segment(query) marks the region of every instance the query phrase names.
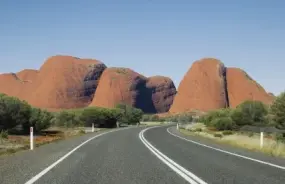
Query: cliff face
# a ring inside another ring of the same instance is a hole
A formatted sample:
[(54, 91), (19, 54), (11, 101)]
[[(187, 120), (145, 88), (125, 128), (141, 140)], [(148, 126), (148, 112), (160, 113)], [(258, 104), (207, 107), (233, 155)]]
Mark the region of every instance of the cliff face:
[(97, 90), (92, 102), (90, 105), (93, 106), (107, 107), (111, 108), (116, 106), (117, 104), (122, 103), (134, 106), (136, 106), (139, 96), (139, 90), (144, 87), (145, 81), (145, 77), (137, 73), (130, 69), (126, 68), (107, 68), (103, 73), (100, 81), (99, 82)]
[(201, 60), (194, 62), (192, 66), (188, 71), (182, 80), (178, 88), (178, 92), (174, 99), (173, 104), (170, 109), (170, 113), (182, 112), (194, 110), (208, 111), (210, 110), (227, 107), (228, 102), (227, 101), (226, 86), (226, 82), (224, 77), (225, 69), (224, 64), (218, 60), (210, 58), (206, 58)]
[(205, 58), (194, 62), (183, 78), (178, 88), (178, 93), (172, 81), (170, 78), (162, 76), (153, 76), (148, 78), (128, 68), (116, 68), (118, 67), (107, 68), (105, 64), (95, 59), (82, 59), (70, 56), (65, 56), (59, 55), (48, 58), (39, 70), (26, 69), (16, 73), (0, 74), (0, 92), (12, 96), (25, 100), (32, 105), (38, 107), (56, 111), (60, 109), (79, 108), (89, 106), (113, 107), (120, 103), (128, 104), (134, 107), (142, 109), (145, 113), (162, 113), (169, 112), (174, 114), (189, 111), (197, 110), (206, 112), (210, 110), (228, 107), (235, 107), (246, 100), (257, 100), (269, 104), (275, 99), (274, 95), (267, 92), (243, 70), (236, 68), (226, 68), (222, 62), (213, 58)]
[(152, 102), (157, 113), (161, 113), (169, 111), (170, 108), (173, 102), (175, 94), (176, 94), (176, 88), (173, 82), (170, 78), (162, 76), (152, 76), (154, 77), (149, 77), (146, 84), (146, 88), (147, 88), (151, 91), (152, 95), (151, 93)]
[(46, 60), (39, 71), (35, 70), (23, 70), (15, 74), (4, 74), (0, 76), (0, 83), (2, 87), (0, 91), (8, 95), (17, 97), (23, 100), (28, 101), (31, 105), (42, 108), (73, 108), (84, 107), (90, 103), (97, 86), (98, 81), (102, 73), (106, 67), (104, 64), (99, 61), (91, 59), (81, 59), (70, 56), (53, 56)]
[(168, 78), (161, 76), (152, 77), (148, 78), (130, 69), (126, 68), (107, 68), (103, 73), (99, 83), (97, 91), (91, 104), (89, 105), (94, 106), (107, 107), (111, 108), (121, 103), (127, 104), (141, 109), (145, 112), (148, 113), (167, 112), (173, 100), (173, 97), (176, 91), (173, 82)]
[(247, 73), (242, 70), (238, 68), (227, 68), (227, 72), (226, 80), (227, 78), (228, 90), (229, 106), (233, 108), (237, 106), (241, 103), (246, 100), (255, 100), (264, 102), (265, 104), (269, 104), (273, 102), (274, 97), (266, 92), (263, 87), (251, 78)]

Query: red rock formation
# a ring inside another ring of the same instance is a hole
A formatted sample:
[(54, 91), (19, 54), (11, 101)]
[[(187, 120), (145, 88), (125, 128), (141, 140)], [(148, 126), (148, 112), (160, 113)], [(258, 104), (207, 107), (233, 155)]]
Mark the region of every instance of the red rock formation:
[(241, 103), (246, 100), (254, 100), (261, 101), (267, 104), (268, 104), (272, 103), (273, 97), (266, 92), (263, 87), (251, 78), (247, 73), (242, 70), (238, 68), (227, 68), (226, 77), (227, 75), (227, 87), (229, 103), (230, 107), (235, 107)]
[(225, 86), (224, 74), (225, 68), (223, 64), (218, 60), (210, 58), (206, 58), (201, 60), (194, 62), (192, 66), (188, 71), (179, 85), (177, 94), (174, 99), (173, 104), (170, 109), (171, 114), (172, 113), (190, 111), (194, 110), (207, 111), (220, 108), (223, 108), (227, 106), (227, 100)]
[(0, 92), (6, 93), (7, 95), (14, 96), (27, 101), (32, 105), (37, 107), (50, 109), (65, 108), (75, 108), (87, 106), (91, 102), (98, 83), (99, 78), (106, 67), (102, 62), (91, 59), (81, 59), (69, 56), (52, 56), (42, 66), (39, 71), (33, 70), (24, 70), (16, 74), (4, 74), (0, 76)]
[(148, 78), (146, 85), (146, 86), (151, 92), (152, 97), (152, 102), (157, 113), (161, 113), (166, 112), (169, 110), (171, 105), (172, 105), (174, 97), (176, 93), (176, 88), (173, 82), (170, 78), (162, 76), (155, 76)]
[(25, 90), (25, 82), (24, 82), (18, 78), (16, 74), (12, 73), (5, 73), (0, 75), (0, 92), (3, 93), (8, 94), (6, 95), (17, 97), (23, 99), (24, 97), (22, 92)]
[(37, 77), (38, 73), (38, 70), (29, 69), (25, 69), (17, 73), (16, 74), (19, 79), (23, 81), (30, 82), (34, 81)]
[(112, 68), (107, 68), (103, 73), (99, 82), (98, 87), (93, 100), (90, 106), (97, 106), (110, 108), (114, 107), (118, 104), (122, 103), (134, 106), (138, 105), (140, 94), (139, 90), (145, 86), (146, 78), (138, 73), (137, 73), (130, 69), (126, 68), (118, 68), (114, 67)]

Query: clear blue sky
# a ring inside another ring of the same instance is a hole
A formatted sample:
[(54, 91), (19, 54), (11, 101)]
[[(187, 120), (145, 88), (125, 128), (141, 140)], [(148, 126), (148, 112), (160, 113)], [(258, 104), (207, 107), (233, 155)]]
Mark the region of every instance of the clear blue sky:
[(214, 57), (222, 60), (226, 66), (232, 66), (239, 67), (245, 70), (267, 90), (277, 94), (285, 89), (285, 1), (279, 0), (264, 1), (260, 0), (236, 0), (234, 4), (228, 0), (91, 0), (80, 1), (76, 0), (50, 0), (46, 1), (32, 0), (3, 0), (0, 4), (0, 72), (16, 72), (24, 68), (33, 68), (38, 69), (47, 57), (58, 54), (64, 54), (87, 58), (95, 58), (101, 60), (108, 66), (117, 66), (128, 67), (147, 76), (156, 75), (163, 75), (171, 77), (177, 86), (185, 73), (195, 60), (205, 57)]

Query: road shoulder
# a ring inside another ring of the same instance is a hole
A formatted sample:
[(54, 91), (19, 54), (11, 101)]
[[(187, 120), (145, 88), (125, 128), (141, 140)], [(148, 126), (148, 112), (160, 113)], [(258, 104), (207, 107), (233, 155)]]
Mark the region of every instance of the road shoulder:
[[(284, 167), (285, 167), (285, 159), (283, 158), (276, 157), (267, 155), (263, 153), (251, 151), (246, 149), (234, 147), (234, 146), (229, 145), (215, 142), (215, 141), (199, 136), (186, 135), (180, 132), (175, 128), (177, 127), (169, 127), (168, 130), (169, 131), (175, 135), (176, 135), (185, 139), (203, 144), (208, 146), (226, 151), (232, 153), (240, 155), (251, 158), (256, 159), (278, 165)], [(187, 140), (180, 139), (181, 141), (185, 141)], [(190, 142), (189, 142), (189, 144), (194, 144)], [(177, 136), (176, 138), (179, 139)]]

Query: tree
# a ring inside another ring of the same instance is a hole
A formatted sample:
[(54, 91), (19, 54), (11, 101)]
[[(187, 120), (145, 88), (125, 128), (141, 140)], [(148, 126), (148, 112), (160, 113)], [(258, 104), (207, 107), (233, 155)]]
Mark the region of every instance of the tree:
[(62, 111), (57, 114), (55, 122), (56, 126), (72, 127), (79, 126), (81, 123), (79, 119), (79, 114), (78, 116), (75, 112), (71, 111)]
[(252, 101), (248, 100), (239, 105), (233, 112), (231, 116), (235, 123), (239, 126), (247, 125), (260, 126), (266, 126), (268, 123), (267, 119), (268, 111), (268, 107), (263, 103), (259, 101)]
[(0, 94), (0, 129), (8, 130), (18, 125), (23, 125), (21, 126), (25, 127), (29, 125), (29, 120), (31, 112), (31, 107), (27, 102), (23, 101), (20, 100), (14, 97), (10, 97), (4, 94)]
[(32, 108), (31, 114), (29, 122), (30, 122), (30, 126), (33, 126), (35, 132), (39, 132), (50, 127), (51, 126), (51, 122), (54, 117), (52, 113), (47, 111), (36, 108)]
[(277, 97), (273, 103), (270, 108), (270, 113), (272, 114), (273, 118), (272, 118), (275, 123), (276, 123), (276, 127), (281, 129), (285, 129), (285, 91), (278, 96)]
[(120, 119), (119, 119), (122, 123), (133, 124), (139, 123), (142, 118), (143, 114), (143, 111), (140, 109), (135, 108), (129, 105), (123, 104), (119, 104), (115, 107), (122, 110), (122, 115)]

